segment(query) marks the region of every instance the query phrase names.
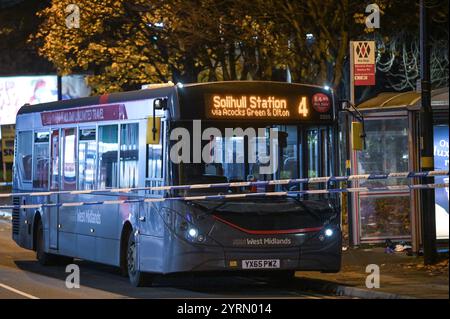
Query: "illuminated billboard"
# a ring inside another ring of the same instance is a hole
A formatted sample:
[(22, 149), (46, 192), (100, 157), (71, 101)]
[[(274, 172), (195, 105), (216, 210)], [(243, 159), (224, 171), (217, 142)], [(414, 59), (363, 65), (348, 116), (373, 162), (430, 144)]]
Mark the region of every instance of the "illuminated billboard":
[[(28, 103), (32, 105), (42, 103), (57, 101), (58, 97), (57, 75), (46, 75), (44, 76), (28, 76), (0, 77), (0, 125), (10, 124), (14, 124), (17, 112), (24, 104)], [(88, 96), (90, 95), (90, 89), (86, 86), (83, 75), (71, 75), (62, 77), (62, 99), (70, 99)]]
[(0, 77), (0, 125), (15, 123), (15, 118), (18, 110), (26, 103), (35, 104), (49, 102), (57, 100), (57, 76), (19, 76), (17, 77)]
[[(449, 239), (449, 187), (444, 188), (435, 188), (435, 202), (436, 224), (436, 231), (437, 239)], [(436, 170), (449, 170), (449, 125), (434, 125), (434, 166)], [(435, 177), (435, 183), (448, 183), (448, 176)]]

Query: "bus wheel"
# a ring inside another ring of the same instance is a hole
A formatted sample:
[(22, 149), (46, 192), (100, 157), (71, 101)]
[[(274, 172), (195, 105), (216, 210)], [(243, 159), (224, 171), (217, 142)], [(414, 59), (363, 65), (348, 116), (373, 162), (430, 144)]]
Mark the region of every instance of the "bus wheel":
[(127, 270), (130, 282), (133, 286), (138, 287), (143, 287), (149, 283), (149, 275), (143, 272), (139, 271), (139, 268), (137, 258), (137, 250), (134, 232), (132, 230), (129, 234), (128, 241), (126, 258), (127, 266)]
[(72, 257), (65, 256), (61, 256), (57, 255), (56, 258), (55, 262), (60, 266), (66, 266), (74, 263), (74, 258)]
[(38, 261), (41, 265), (46, 266), (51, 265), (55, 263), (55, 256), (44, 251), (44, 235), (42, 221), (39, 219), (38, 221), (36, 239), (36, 257)]

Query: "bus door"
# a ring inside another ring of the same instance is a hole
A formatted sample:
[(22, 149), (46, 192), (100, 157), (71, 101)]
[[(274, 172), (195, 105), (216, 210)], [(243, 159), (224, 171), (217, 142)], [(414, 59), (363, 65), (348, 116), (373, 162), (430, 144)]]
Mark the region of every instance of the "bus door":
[[(332, 173), (333, 160), (331, 127), (322, 126), (324, 127), (310, 128), (305, 129), (303, 134), (305, 143), (303, 143), (303, 153), (304, 155), (302, 163), (303, 172), (302, 177), (310, 178), (317, 177), (330, 176)], [(307, 184), (307, 189), (323, 189), (327, 187), (324, 183)]]
[[(60, 136), (59, 129), (51, 130), (50, 153), (50, 191), (58, 191), (60, 183)], [(46, 208), (48, 209), (49, 237), (49, 242), (50, 248), (54, 249), (58, 249), (58, 226), (59, 206)], [(59, 203), (59, 194), (51, 194), (50, 197), (50, 203)]]
[[(159, 118), (155, 123), (156, 132), (153, 136), (152, 127), (153, 129), (153, 122), (150, 118), (147, 128), (146, 155), (146, 166), (145, 187), (156, 187), (163, 186), (164, 176), (164, 154), (167, 154), (167, 150), (165, 150), (165, 119)], [(157, 211), (161, 210), (158, 206), (162, 205), (158, 202), (150, 202), (144, 204), (144, 209), (140, 211), (140, 221), (146, 221), (141, 224), (141, 229), (145, 234), (150, 235), (157, 236), (161, 235), (161, 230)], [(145, 197), (163, 197), (165, 191), (145, 190)]]

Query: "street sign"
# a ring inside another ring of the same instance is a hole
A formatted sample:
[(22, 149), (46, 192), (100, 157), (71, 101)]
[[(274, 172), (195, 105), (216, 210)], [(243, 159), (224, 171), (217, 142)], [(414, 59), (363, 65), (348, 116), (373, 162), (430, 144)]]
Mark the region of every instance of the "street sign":
[(355, 86), (371, 86), (375, 85), (375, 41), (352, 41), (351, 44), (353, 71), (353, 80)]
[(9, 125), (2, 125), (1, 128), (1, 147), (3, 163), (13, 163), (14, 153), (14, 146), (15, 130), (15, 126), (16, 125), (13, 124)]

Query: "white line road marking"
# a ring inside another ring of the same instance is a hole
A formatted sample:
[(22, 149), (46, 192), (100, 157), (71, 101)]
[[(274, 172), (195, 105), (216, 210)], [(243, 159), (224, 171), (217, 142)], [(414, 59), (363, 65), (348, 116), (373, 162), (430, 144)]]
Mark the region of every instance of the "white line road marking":
[(12, 292), (30, 299), (39, 299), (38, 297), (31, 295), (16, 289), (7, 285), (0, 283), (0, 287), (1, 287)]

